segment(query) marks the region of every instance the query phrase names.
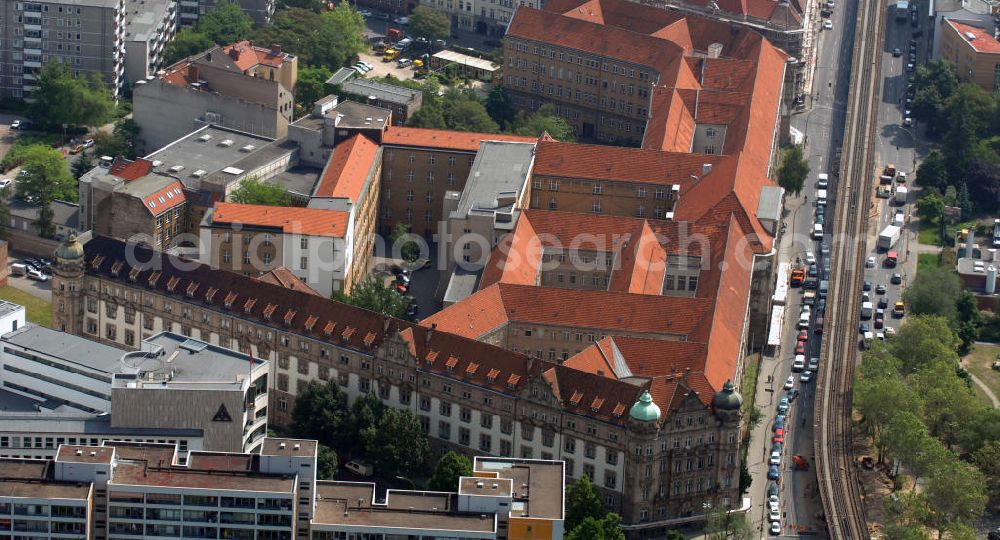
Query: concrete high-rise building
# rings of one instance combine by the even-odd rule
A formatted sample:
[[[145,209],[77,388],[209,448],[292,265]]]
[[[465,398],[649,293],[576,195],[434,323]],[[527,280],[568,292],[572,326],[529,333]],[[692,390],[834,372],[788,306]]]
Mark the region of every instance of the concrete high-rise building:
[[[7,0],[0,5],[0,19],[4,36],[0,41],[0,96],[31,100],[31,94],[37,87],[38,71],[49,61],[60,61],[70,66],[76,74],[96,73],[107,83],[116,97],[124,90],[125,76],[125,0],[54,0],[20,1]]]
[[[138,81],[154,75],[163,66],[163,52],[166,46],[173,38],[178,28],[178,5],[174,0],[127,0],[125,7],[125,72],[127,83],[131,85]]]

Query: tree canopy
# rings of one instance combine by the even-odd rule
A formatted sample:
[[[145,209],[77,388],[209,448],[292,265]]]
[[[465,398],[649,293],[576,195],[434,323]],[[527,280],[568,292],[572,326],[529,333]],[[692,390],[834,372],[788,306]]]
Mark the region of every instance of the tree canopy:
[[[472,464],[468,457],[453,451],[450,451],[440,458],[428,483],[428,489],[438,491],[457,492],[458,488],[458,481],[461,476],[472,476]]]
[[[53,60],[43,66],[39,72],[37,82],[38,88],[32,92],[33,101],[28,110],[27,116],[45,128],[53,130],[68,126],[100,126],[110,120],[115,110],[115,104],[108,86],[95,74],[75,76],[69,65]]]
[[[43,145],[33,145],[25,149],[21,170],[21,175],[16,183],[17,195],[24,199],[46,206],[54,200],[60,200],[74,202],[78,199],[78,192],[76,182],[69,170],[67,162],[60,152]]]
[[[102,132],[95,134],[95,153],[102,156],[123,157],[130,159],[136,159],[139,140],[140,127],[134,120],[129,118],[119,120],[110,134]]]
[[[391,408],[386,408],[380,419],[374,424],[365,429],[361,434],[366,446],[366,457],[371,460],[374,466],[381,471],[395,473],[408,478],[423,473],[430,456],[430,447],[426,436],[421,428],[418,418],[410,411]]]
[[[419,5],[409,16],[408,32],[414,36],[421,37],[431,40],[449,38],[451,33],[451,20],[448,14],[440,10],[424,5]]]
[[[955,319],[957,313],[956,308],[956,299],[963,288],[958,275],[953,268],[942,268],[922,269],[903,294],[908,310],[914,314],[939,315],[951,320]]]
[[[917,169],[916,174],[916,180],[922,187],[934,187],[941,191],[945,189],[949,183],[949,174],[947,165],[943,154],[937,150],[932,150],[925,157]]]
[[[222,2],[217,2],[214,8],[200,18],[197,27],[198,31],[214,43],[221,45],[231,44],[249,38],[253,29],[253,21],[242,9],[238,3]]]
[[[801,192],[810,171],[809,165],[804,156],[803,150],[801,145],[792,145],[786,149],[776,173],[778,185],[785,189],[789,193],[797,194]]]
[[[398,293],[393,286],[385,284],[382,278],[375,276],[370,276],[354,286],[349,296],[338,292],[334,293],[333,299],[389,316],[399,318],[406,318],[409,302],[405,297]]]
[[[164,65],[171,65],[183,59],[208,49],[215,45],[215,42],[205,34],[193,28],[184,28],[179,31],[172,40],[167,43],[164,52]]]
[[[315,67],[325,67],[335,71],[366,48],[362,34],[366,27],[363,17],[347,3],[342,3],[332,10],[327,10],[318,14],[309,9],[292,8],[281,11],[276,14],[272,23],[257,30],[253,38],[259,43],[281,43],[284,49],[293,52],[299,56],[300,63]]]
[[[347,397],[336,381],[332,380],[324,382],[316,380],[312,380],[299,389],[292,412],[292,431],[298,437],[315,439],[327,446],[336,447],[337,438],[345,421],[347,406]]]
[[[239,186],[230,194],[230,200],[237,203],[258,205],[277,206],[292,206],[292,198],[284,188],[278,184],[269,183],[253,178],[248,178],[241,181]]]
[[[550,104],[544,104],[535,113],[528,114],[523,111],[516,114],[511,131],[516,135],[529,136],[539,136],[545,132],[554,139],[565,142],[573,142],[575,138],[571,127],[565,119],[555,114],[555,107]]]
[[[609,513],[600,519],[589,516],[581,523],[577,526],[570,530],[566,537],[567,540],[625,540],[625,535],[621,528],[621,517],[615,513]]]
[[[596,487],[587,475],[583,475],[567,487],[566,500],[565,530],[569,531],[581,524],[588,518],[599,520],[607,513],[604,507]]]
[[[326,83],[334,73],[326,66],[299,66],[298,75],[295,90],[295,99],[297,108],[296,115],[309,114],[313,109],[315,102],[331,93],[331,89]]]

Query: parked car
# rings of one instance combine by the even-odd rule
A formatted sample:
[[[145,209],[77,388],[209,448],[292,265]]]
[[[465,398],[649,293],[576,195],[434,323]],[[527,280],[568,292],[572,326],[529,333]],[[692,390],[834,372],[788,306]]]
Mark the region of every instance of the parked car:
[[[5,189],[13,184],[13,180],[8,178],[2,178],[4,179],[0,179],[0,189]]]
[[[777,466],[770,466],[769,468],[767,477],[771,480],[777,480],[780,476],[780,472]]]
[[[773,452],[770,454],[769,463],[771,465],[780,465],[781,461],[781,457],[780,452]]]
[[[772,438],[772,442],[784,442],[784,429],[775,429],[774,434]]]
[[[773,507],[769,509],[769,521],[776,524],[780,521],[780,511],[777,507]]]
[[[899,48],[894,48],[892,51],[892,56],[895,57],[899,57],[901,56],[901,52]]]
[[[893,284],[901,284],[902,278],[900,273],[894,273],[891,278],[890,282]]]
[[[30,279],[42,282],[48,281],[49,277],[37,269],[28,269],[26,276]]]
[[[888,301],[887,297],[883,296],[882,296],[878,298],[877,308],[880,309],[886,309],[888,306]]]
[[[808,383],[811,382],[812,378],[812,372],[808,370],[802,373],[799,378],[800,382],[804,383]]]
[[[875,293],[879,295],[883,295],[885,294],[887,289],[885,284],[881,283],[880,283],[876,286]]]
[[[806,351],[806,342],[802,341],[798,341],[797,343],[794,351],[796,355],[804,355]]]
[[[832,21],[828,20],[825,20],[823,24],[823,29],[826,30],[831,30],[833,29],[833,25]]]
[[[788,397],[783,397],[779,400],[778,409],[778,413],[784,414],[788,411],[790,403]]]
[[[392,20],[396,24],[403,25],[407,25],[409,21],[408,17],[402,16],[404,17],[398,17]]]
[[[11,266],[11,272],[10,270],[11,275],[16,276],[23,276],[27,274],[28,268],[25,264],[19,263],[13,263]]]
[[[817,357],[812,357],[814,358],[810,358],[808,365],[808,369],[812,371],[818,371],[819,363],[819,358]]]
[[[353,473],[365,477],[373,475],[373,466],[360,460],[352,460],[345,463],[345,468]]]
[[[789,376],[786,380],[785,384],[783,385],[784,389],[789,390],[793,388],[794,386],[795,381],[794,376]]]
[[[793,361],[792,370],[794,372],[798,372],[802,371],[805,367],[805,359],[804,355],[797,355]]]
[[[780,535],[782,531],[780,523],[776,521],[772,521],[769,527],[769,533],[773,536]]]

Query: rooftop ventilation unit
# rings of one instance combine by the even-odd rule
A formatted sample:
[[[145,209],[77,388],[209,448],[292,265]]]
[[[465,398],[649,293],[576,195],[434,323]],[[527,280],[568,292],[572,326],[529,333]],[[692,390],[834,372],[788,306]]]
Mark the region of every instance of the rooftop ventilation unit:
[[[225,147],[229,147],[233,145],[234,141],[230,139],[225,139],[219,143],[219,146]]]
[[[183,165],[176,165],[169,168],[169,171],[173,173],[177,173],[181,171],[185,168]]]
[[[198,178],[202,178],[207,172],[207,171],[200,169],[195,171],[192,174],[193,177]]]
[[[972,32],[965,32],[965,35],[967,39],[971,41],[976,39],[976,35]]]
[[[241,153],[242,152],[251,152],[255,149],[255,145],[249,144],[246,145],[240,148]]]
[[[154,167],[158,167],[162,165],[163,163],[162,161],[158,160],[153,160],[152,162],[152,166]]]
[[[293,445],[293,449],[295,450],[299,450],[300,449],[300,445],[301,444],[297,443]]]
[[[198,139],[199,141],[204,142],[211,140],[212,136],[208,134],[202,134]]]
[[[281,442],[280,441],[279,446],[280,449],[284,449],[286,447],[286,443],[285,442]]]

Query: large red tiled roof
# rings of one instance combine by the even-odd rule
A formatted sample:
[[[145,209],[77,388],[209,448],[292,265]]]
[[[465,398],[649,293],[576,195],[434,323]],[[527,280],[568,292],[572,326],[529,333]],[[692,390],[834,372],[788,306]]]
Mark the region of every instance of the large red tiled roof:
[[[700,175],[704,164],[715,164],[722,156],[607,146],[553,142],[538,142],[534,170],[534,175],[601,180],[613,180],[669,186],[675,184],[682,186],[691,182],[691,175]]]
[[[313,197],[346,198],[357,204],[360,198],[362,189],[369,178],[375,171],[375,166],[380,147],[365,136],[358,134],[337,145],[322,173],[320,181],[314,191]]]
[[[272,67],[280,67],[284,62],[287,53],[284,53],[263,47],[254,46],[252,41],[246,40],[230,44],[222,47],[222,51],[231,58],[240,70],[246,71],[258,65],[266,65]]]
[[[534,137],[442,130],[393,126],[387,129],[383,134],[383,145],[390,146],[403,146],[465,151],[474,152],[478,150],[482,141],[499,141],[532,143],[538,141],[539,137]]]
[[[562,326],[593,329],[596,333],[640,333],[663,338],[686,336],[707,318],[711,303],[709,299],[632,294],[615,292],[575,290],[498,283],[480,291],[461,301],[423,320],[421,324],[427,326],[435,324],[442,330],[475,339],[488,334],[509,322]]]
[[[624,424],[628,419],[628,413],[631,407],[637,400],[648,384],[636,385],[610,378],[597,376],[586,372],[559,365],[554,365],[544,372],[543,377],[549,384],[561,408],[567,412],[616,424]]]
[[[278,228],[284,233],[332,237],[345,237],[348,221],[348,213],[343,211],[311,208],[270,206],[220,202],[215,205],[212,219],[214,224],[230,224],[253,225]]]
[[[1000,42],[989,32],[981,28],[960,22],[956,20],[945,18],[946,27],[950,27],[948,31],[956,32],[960,39],[976,52],[988,54],[1000,54]]]

